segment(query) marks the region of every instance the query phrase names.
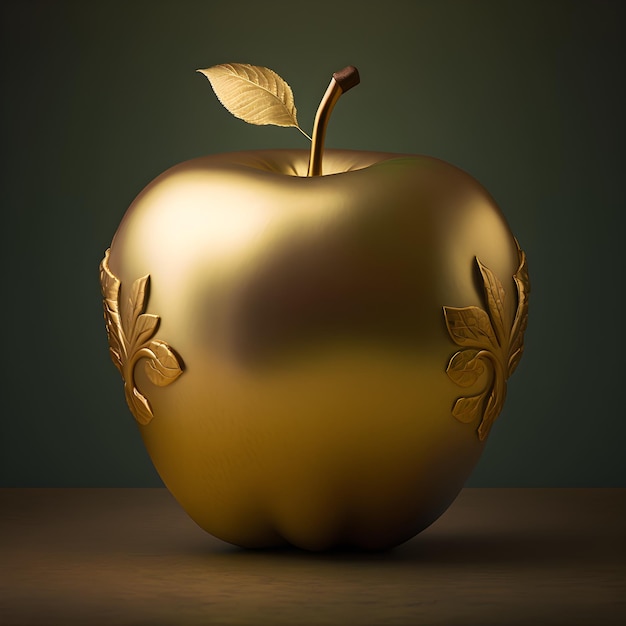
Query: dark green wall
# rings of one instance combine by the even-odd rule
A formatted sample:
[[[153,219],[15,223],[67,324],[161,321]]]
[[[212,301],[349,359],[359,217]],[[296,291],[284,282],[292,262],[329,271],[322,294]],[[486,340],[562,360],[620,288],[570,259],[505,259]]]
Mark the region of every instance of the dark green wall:
[[[424,153],[446,159],[475,175],[496,197],[529,258],[533,288],[526,354],[510,383],[507,403],[471,481],[471,486],[626,486],[626,419],[621,386],[625,373],[622,342],[624,266],[624,114],[626,107],[623,66],[625,2],[389,1],[385,2],[40,2],[2,1],[1,71],[2,331],[2,405],[0,421],[0,486],[145,486],[160,485],[123,398],[121,380],[108,358],[96,268],[125,210],[142,187],[169,165],[207,153],[268,147],[306,147],[306,141],[296,130],[249,126],[225,113],[197,68],[234,60],[272,67],[294,87],[301,126],[308,128],[331,73],[349,63],[359,66],[363,83],[334,111],[327,146]]]

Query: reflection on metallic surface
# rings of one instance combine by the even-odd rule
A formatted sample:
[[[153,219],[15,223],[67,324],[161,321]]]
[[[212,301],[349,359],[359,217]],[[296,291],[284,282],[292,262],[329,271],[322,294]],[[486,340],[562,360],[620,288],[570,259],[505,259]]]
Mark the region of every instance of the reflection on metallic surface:
[[[128,210],[112,242],[106,268],[120,285],[120,318],[131,319],[134,305],[126,292],[141,277],[150,276],[150,292],[141,314],[161,318],[153,340],[165,344],[181,370],[163,387],[150,378],[150,366],[134,369],[134,386],[148,399],[154,418],[140,430],[152,460],[168,488],[197,523],[215,536],[242,546],[296,545],[311,550],[343,545],[382,549],[405,541],[436,519],[456,497],[481,453],[488,428],[479,431],[483,414],[498,416],[486,395],[501,387],[495,368],[486,367],[482,343],[458,328],[468,316],[453,312],[480,309],[496,328],[493,341],[511,340],[497,355],[519,353],[525,326],[528,280],[521,253],[505,219],[487,192],[471,176],[448,164],[429,157],[368,152],[326,151],[323,177],[307,177],[308,152],[276,150],[210,156],[183,163],[162,174],[141,193]],[[465,399],[481,396],[481,411],[460,412],[459,384]]]

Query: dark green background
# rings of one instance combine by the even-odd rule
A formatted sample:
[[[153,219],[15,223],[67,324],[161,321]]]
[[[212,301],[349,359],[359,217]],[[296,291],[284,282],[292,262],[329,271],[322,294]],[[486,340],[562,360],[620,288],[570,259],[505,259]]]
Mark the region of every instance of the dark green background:
[[[473,174],[493,193],[528,255],[533,288],[526,354],[510,383],[508,401],[469,484],[473,486],[626,486],[623,332],[624,322],[624,114],[626,107],[623,66],[625,17],[624,2],[262,2],[5,2],[1,2],[2,160],[2,415],[0,419],[0,485],[5,486],[147,486],[160,485],[123,398],[121,379],[108,358],[96,268],[128,204],[152,178],[175,163],[204,154],[243,149],[307,146],[297,130],[250,126],[231,117],[216,100],[207,81],[194,69],[224,62],[245,62],[272,67],[293,86],[301,125],[308,129],[331,73],[350,63],[359,66],[363,83],[337,106],[329,131],[327,146],[430,154],[448,160]]]

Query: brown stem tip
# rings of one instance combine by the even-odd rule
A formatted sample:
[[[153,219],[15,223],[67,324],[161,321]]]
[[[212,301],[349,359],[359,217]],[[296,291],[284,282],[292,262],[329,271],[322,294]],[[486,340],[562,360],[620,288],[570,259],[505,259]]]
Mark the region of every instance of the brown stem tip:
[[[360,77],[357,68],[353,66],[348,66],[337,72],[333,73],[333,77],[344,93],[360,83]]]

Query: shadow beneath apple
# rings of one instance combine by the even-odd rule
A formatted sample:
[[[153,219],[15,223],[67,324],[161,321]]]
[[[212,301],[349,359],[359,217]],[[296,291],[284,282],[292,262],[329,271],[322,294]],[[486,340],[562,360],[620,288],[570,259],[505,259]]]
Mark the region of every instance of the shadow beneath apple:
[[[393,550],[391,558],[397,562],[405,562],[458,565],[497,564],[504,565],[545,564],[580,558],[583,552],[588,552],[588,546],[583,545],[578,538],[561,536],[545,533],[538,533],[531,530],[524,532],[517,530],[513,532],[501,532],[497,534],[473,534],[454,536],[431,536],[419,537]]]
[[[410,565],[421,566],[498,565],[515,566],[573,562],[590,556],[610,553],[610,546],[600,540],[590,542],[588,534],[583,542],[580,536],[516,530],[512,532],[503,531],[496,534],[468,534],[450,535],[424,534],[392,549],[377,551],[368,551],[346,548],[317,552],[311,552],[292,547],[276,549],[246,549],[227,545],[217,553],[208,546],[195,551],[196,556],[205,559],[213,565],[221,564],[236,568],[243,567],[248,569],[273,568],[280,565],[310,567],[315,565],[352,564],[361,566]]]

